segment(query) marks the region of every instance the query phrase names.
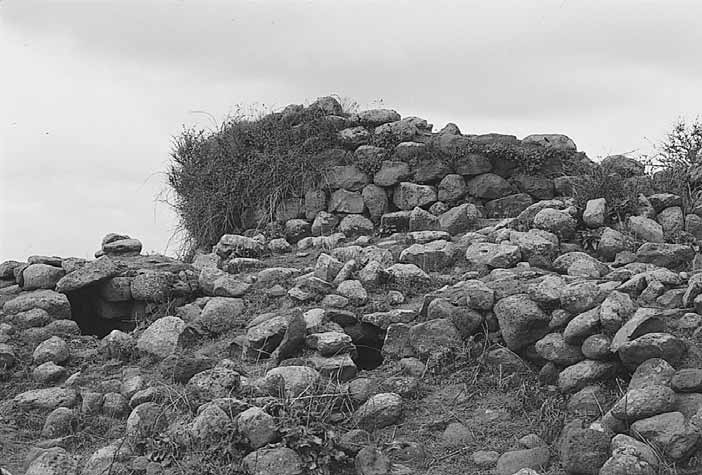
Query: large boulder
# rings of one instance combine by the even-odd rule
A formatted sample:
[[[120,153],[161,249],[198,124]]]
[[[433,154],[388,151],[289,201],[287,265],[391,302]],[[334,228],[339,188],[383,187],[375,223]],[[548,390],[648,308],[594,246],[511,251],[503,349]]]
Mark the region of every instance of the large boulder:
[[[537,447],[533,448],[516,450],[511,450],[504,453],[498,458],[494,473],[497,475],[511,475],[539,473],[533,470],[542,469],[548,465],[550,458],[548,447]]]
[[[597,228],[604,225],[606,217],[606,198],[596,198],[588,201],[582,217],[583,221],[588,227]]]
[[[413,310],[407,309],[395,309],[385,312],[377,312],[365,314],[361,317],[361,321],[367,323],[371,324],[383,330],[387,330],[391,325],[399,323],[409,323],[416,319],[418,313]]]
[[[543,358],[560,366],[568,366],[583,360],[584,358],[579,345],[574,345],[567,343],[562,334],[558,333],[550,333],[536,342],[535,347],[537,353]]]
[[[504,197],[515,193],[513,186],[506,180],[497,174],[491,173],[484,173],[469,180],[466,184],[467,190],[470,195],[483,199],[492,200]]]
[[[278,448],[262,448],[252,452],[242,459],[242,463],[249,475],[303,475],[303,466],[300,458],[294,450],[286,447],[280,447]]]
[[[350,237],[362,235],[372,235],[374,228],[373,222],[371,220],[360,214],[348,214],[343,218],[339,224],[339,231],[346,236]]]
[[[516,183],[519,190],[538,200],[546,200],[554,197],[554,187],[553,180],[544,176],[534,175],[527,175],[521,174],[513,177],[512,181]]]
[[[522,143],[527,144],[536,144],[544,147],[571,152],[577,152],[577,147],[573,140],[567,136],[562,134],[533,134],[527,136],[522,139]]]
[[[567,474],[584,474],[598,475],[600,467],[606,462],[610,454],[610,436],[604,432],[591,429],[587,429],[573,428],[569,431],[566,427],[560,441],[560,460]]]
[[[138,239],[134,239],[127,235],[122,235],[114,233],[109,233],[103,238],[102,243],[101,250],[104,255],[113,256],[132,256],[137,255],[141,252],[142,244]]]
[[[677,207],[682,206],[683,202],[681,196],[675,194],[667,193],[658,193],[648,196],[647,198],[656,213],[659,213],[665,209],[671,207]]]
[[[595,307],[603,301],[606,295],[602,291],[596,283],[589,281],[582,281],[569,284],[564,288],[561,297],[561,307],[566,310],[573,313],[582,313]]]
[[[427,147],[424,143],[410,141],[406,141],[398,144],[394,149],[392,157],[394,159],[403,161],[413,165],[428,158]]]
[[[394,186],[410,177],[411,173],[409,165],[403,161],[390,161],[386,160],[381,163],[381,168],[374,176],[373,181],[375,185],[386,187],[390,187]]]
[[[461,338],[466,338],[473,334],[480,326],[483,322],[483,318],[480,313],[467,307],[455,305],[445,298],[436,298],[428,305],[426,315],[430,320],[443,319],[447,319],[451,321],[460,334]]]
[[[243,317],[244,309],[244,305],[243,300],[239,298],[221,297],[214,297],[208,300],[197,320],[203,329],[213,334],[219,334],[234,329],[243,328],[246,322]]]
[[[406,117],[400,120],[383,124],[375,128],[374,134],[383,138],[389,139],[393,141],[400,141],[404,142],[413,140],[419,137],[423,133],[431,132],[432,127],[426,120],[416,117]]]
[[[494,313],[499,323],[502,335],[507,347],[513,351],[518,351],[544,337],[549,331],[550,316],[543,311],[527,294],[516,294],[500,300],[494,305]]]
[[[536,262],[549,264],[551,259],[555,256],[559,247],[559,240],[557,236],[546,231],[535,229],[525,232],[512,231],[510,234],[510,242],[518,246],[523,259],[532,262]]]
[[[454,264],[461,250],[453,243],[442,240],[438,240],[423,244],[413,244],[401,252],[400,257],[400,262],[407,264],[415,264],[426,272],[441,270]]]
[[[628,294],[617,291],[612,291],[605,299],[600,306],[599,317],[599,321],[603,329],[611,334],[617,332],[621,327],[623,323],[629,320],[636,310],[636,305]]]
[[[617,254],[627,249],[629,241],[622,233],[609,227],[604,227],[597,246],[597,252],[604,260],[609,261],[614,260]]]
[[[631,422],[673,410],[675,406],[676,400],[675,392],[669,387],[661,385],[650,385],[645,387],[636,389],[631,389],[615,403],[611,410],[612,415],[621,420]]]
[[[333,214],[329,213],[325,211],[319,211],[314,218],[313,222],[311,226],[311,232],[313,236],[326,236],[332,234],[333,230],[337,225],[339,221],[338,217]]]
[[[583,252],[575,251],[563,254],[554,260],[553,264],[553,268],[560,273],[567,274],[569,268],[579,261],[585,261],[595,266],[599,271],[600,275],[606,275],[609,271],[609,267],[599,261],[595,258]]]
[[[657,309],[643,307],[636,310],[635,305],[627,295],[619,292],[612,292],[603,303],[603,307],[607,308],[607,313],[601,316],[605,318],[602,322],[604,327],[609,330],[617,329],[612,340],[611,347],[611,352],[617,352],[626,344],[647,333],[658,333],[664,331],[665,325],[661,312]]]
[[[337,99],[331,96],[324,96],[316,99],[313,103],[308,106],[308,111],[326,115],[332,115],[339,116],[343,115],[343,108]]]
[[[599,308],[593,308],[578,315],[570,320],[563,332],[564,339],[569,343],[580,345],[587,338],[598,333],[600,321],[599,320]]]
[[[134,299],[149,302],[153,302],[162,303],[167,301],[171,296],[171,291],[172,285],[175,280],[175,276],[170,273],[154,271],[139,272],[131,281],[130,286],[131,293]]]
[[[461,342],[459,333],[453,322],[448,319],[443,318],[431,320],[414,325],[410,328],[408,338],[409,345],[413,348],[416,354],[423,357],[444,350],[455,350],[459,347]]]
[[[434,187],[427,185],[422,185],[406,182],[401,182],[395,189],[393,195],[393,203],[401,210],[410,210],[416,207],[426,207],[437,201],[437,193]]]
[[[77,269],[67,274],[56,283],[56,291],[64,293],[71,292],[110,278],[114,277],[120,273],[121,267],[118,263],[109,257],[104,256],[92,261]]]
[[[610,377],[614,376],[617,369],[617,363],[609,361],[597,361],[587,359],[568,367],[561,371],[558,377],[558,386],[561,392],[567,393],[579,391],[585,387]]]
[[[368,176],[354,165],[344,165],[340,166],[334,166],[327,170],[324,175],[327,185],[332,189],[344,189],[350,191],[360,191],[369,181]]]
[[[357,147],[368,143],[371,138],[371,134],[364,126],[358,126],[354,127],[350,127],[342,130],[337,133],[338,140],[344,145],[351,147]]]
[[[320,378],[319,372],[312,368],[307,366],[298,366],[293,365],[274,368],[268,371],[265,376],[263,382],[268,391],[278,396],[281,390],[287,395],[291,397],[297,397],[303,394],[310,394],[314,392],[316,384]]]
[[[661,358],[673,365],[677,364],[686,350],[686,346],[681,339],[667,333],[657,332],[653,333],[648,333],[624,344],[618,349],[619,357],[624,365],[630,368],[634,368],[650,358]]]
[[[13,402],[22,408],[52,410],[58,407],[73,407],[76,403],[78,399],[78,395],[74,389],[58,387],[45,388],[26,391],[17,395],[13,398]]]
[[[70,354],[68,345],[63,339],[57,336],[52,336],[38,345],[34,350],[32,358],[33,362],[38,365],[48,361],[59,364],[61,364],[68,360]]]
[[[455,159],[455,164],[454,164],[456,173],[465,176],[472,176],[479,175],[490,172],[492,169],[492,164],[488,158],[482,155],[475,153],[467,153],[460,156]]]
[[[26,312],[35,309],[39,309],[43,310],[55,319],[71,319],[71,307],[68,298],[63,294],[49,290],[34,290],[36,291],[24,292],[4,303],[2,309],[5,314],[10,315],[15,315],[22,312]]]
[[[429,160],[418,163],[414,171],[414,182],[422,184],[435,184],[441,180],[452,172],[451,168],[445,160],[437,158],[429,158]]]
[[[289,322],[289,318],[284,315],[275,316],[249,328],[246,333],[247,343],[249,347],[253,352],[265,357],[269,356],[278,346],[282,341],[288,327]]]
[[[301,239],[310,235],[311,233],[311,226],[309,222],[303,219],[290,219],[285,222],[285,239],[280,238],[279,239],[282,244],[278,249],[283,249],[289,246],[288,242],[285,241],[286,238],[290,243],[296,243]],[[275,246],[274,240],[269,241],[269,247],[272,251]]]
[[[23,282],[22,286],[24,290],[49,289],[53,289],[58,281],[65,275],[65,271],[61,267],[57,267],[45,264],[37,263],[39,264],[31,264],[22,271]]]
[[[362,125],[376,127],[386,123],[395,122],[401,119],[400,114],[394,110],[390,109],[371,109],[365,110],[352,115],[351,118],[352,122],[356,122]]]
[[[681,460],[688,456],[692,451],[699,438],[699,435],[692,425],[688,423],[680,412],[669,412],[636,421],[630,426],[633,433],[650,443],[664,454],[674,460]]]
[[[172,316],[166,316],[157,320],[146,329],[139,338],[137,342],[137,348],[141,351],[149,355],[161,358],[164,358],[176,352],[179,342],[180,337],[184,330],[186,325],[180,318]]]
[[[250,238],[245,236],[229,234],[225,234],[220,239],[218,243],[213,249],[216,254],[223,259],[227,259],[236,257],[253,258],[260,257],[264,250],[264,246],[262,242],[256,239]]]
[[[535,227],[552,233],[562,238],[568,238],[572,236],[577,226],[577,221],[567,213],[555,209],[547,208],[538,212],[534,218],[533,223]]]
[[[404,232],[409,230],[410,210],[404,210],[384,214],[381,218],[380,223],[381,229],[385,232],[389,233],[400,232]]]
[[[463,176],[456,174],[447,174],[441,181],[438,186],[438,200],[446,202],[454,202],[463,197],[466,193],[466,184]]]
[[[681,267],[690,263],[695,256],[695,252],[689,245],[675,244],[671,244],[655,242],[649,242],[640,246],[636,253],[638,262],[653,264],[660,267],[677,268]]]
[[[251,407],[237,416],[237,430],[247,438],[251,447],[257,449],[275,441],[278,437],[274,419],[262,409],[258,407]]]
[[[440,229],[451,234],[457,234],[468,231],[477,222],[480,217],[480,213],[474,204],[465,203],[458,206],[454,207],[443,213],[438,217]]]
[[[60,447],[54,447],[47,449],[36,449],[33,453],[34,456],[28,464],[25,475],[71,475],[77,473],[78,469],[78,460],[64,449]],[[8,473],[5,469],[1,471]]]
[[[521,253],[519,247],[511,244],[498,244],[483,242],[471,244],[466,251],[466,259],[470,265],[481,267],[486,266],[493,268],[508,268],[512,267],[521,260]]]
[[[419,231],[436,230],[439,228],[439,219],[431,213],[421,208],[417,207],[410,212],[409,221],[409,232]]]
[[[371,219],[375,220],[379,220],[381,216],[387,212],[388,208],[388,199],[387,194],[384,189],[379,186],[373,184],[369,184],[364,187],[362,191],[362,195],[365,205],[369,212]]]
[[[397,423],[401,415],[402,407],[402,400],[401,396],[395,393],[381,393],[370,397],[364,404],[357,409],[354,415],[354,419],[359,427],[368,430],[379,429]]]
[[[678,233],[684,229],[685,225],[685,221],[682,208],[678,206],[674,206],[663,209],[657,216],[656,219],[663,229],[664,233],[671,234]]]
[[[664,242],[664,235],[662,226],[652,219],[642,216],[630,216],[628,219],[627,224],[630,231],[636,236],[646,241],[653,243],[660,243]]]

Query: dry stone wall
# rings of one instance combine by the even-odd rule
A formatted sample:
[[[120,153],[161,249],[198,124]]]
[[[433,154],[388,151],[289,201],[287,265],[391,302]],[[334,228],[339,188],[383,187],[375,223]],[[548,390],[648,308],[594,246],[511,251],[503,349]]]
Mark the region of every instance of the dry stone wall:
[[[159,255],[141,255],[141,242],[127,235],[107,234],[93,260],[44,256],[0,263],[0,430],[11,430],[27,419],[43,421],[35,447],[27,453],[27,472],[56,475],[108,473],[168,473],[173,464],[151,448],[162,442],[177,464],[192,462],[192,453],[217,459],[220,447],[235,445],[239,457],[221,470],[257,475],[311,474],[324,462],[329,473],[425,473],[427,431],[441,452],[427,454],[448,473],[455,468],[443,465],[456,446],[477,449],[460,460],[460,470],[504,475],[549,473],[617,475],[666,473],[666,467],[684,467],[687,473],[701,473],[702,435],[702,276],[696,244],[664,241],[699,218],[696,208],[684,209],[681,197],[670,193],[642,193],[637,212],[615,224],[608,219],[609,202],[599,197],[580,205],[567,196],[574,178],[560,176],[564,159],[587,162],[567,136],[464,136],[452,125],[435,135],[426,121],[376,109],[344,119],[338,135],[347,146],[329,152],[324,185],[282,203],[277,216],[286,234],[223,234],[216,245],[187,263]],[[649,180],[640,164],[624,156],[607,157],[606,166],[624,180]],[[107,421],[118,430],[75,447],[78,421]],[[520,157],[547,157],[531,164],[527,173],[503,154],[519,148],[538,152]],[[487,433],[503,423],[514,430],[502,442]],[[314,105],[337,117],[337,101],[323,99]],[[381,446],[371,443],[391,433],[400,439]],[[372,174],[361,164],[379,162]]]
[[[274,219],[287,225],[287,240],[296,240],[301,236],[330,234],[337,229],[346,233],[360,233],[377,228],[384,231],[407,231],[409,226],[410,214],[419,207],[440,219],[438,223],[451,221],[445,213],[459,205],[470,204],[472,212],[487,218],[499,218],[514,216],[536,201],[567,195],[570,189],[568,180],[563,178],[564,162],[588,162],[587,158],[567,136],[555,134],[530,135],[520,140],[515,136],[499,134],[465,135],[452,123],[436,133],[426,120],[416,117],[401,118],[397,111],[386,109],[367,110],[347,117],[338,116],[340,109],[333,98],[322,98],[309,107],[329,111],[328,119],[338,121],[343,128],[337,133],[338,147],[320,152],[316,158],[322,172],[322,182],[302,196],[286,198],[278,204]],[[254,218],[247,223],[251,226],[258,224]],[[253,209],[249,214],[255,217]]]

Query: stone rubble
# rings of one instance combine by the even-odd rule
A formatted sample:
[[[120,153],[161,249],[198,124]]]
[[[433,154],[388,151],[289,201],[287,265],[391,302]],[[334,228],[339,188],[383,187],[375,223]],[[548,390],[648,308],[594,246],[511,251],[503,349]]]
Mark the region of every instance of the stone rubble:
[[[313,190],[277,209],[285,234],[224,234],[209,253],[201,251],[190,264],[158,255],[141,255],[142,242],[123,234],[106,235],[94,260],[40,256],[0,264],[0,371],[32,371],[26,387],[0,403],[13,411],[44,411],[41,435],[26,474],[100,473],[109,459],[129,473],[167,473],[160,462],[135,455],[141,441],[186,433],[200,444],[229,431],[241,436],[243,474],[305,474],[310,460],[289,446],[284,413],[300,402],[337,392],[348,399],[353,429],[341,428],[336,444],[360,474],[417,473],[422,448],[408,443],[401,449],[374,445],[382,431],[406,423],[415,400],[424,398],[423,377],[485,345],[482,363],[503,375],[518,375],[530,367],[544,384],[543,391],[559,392],[568,405],[561,432],[547,442],[530,433],[508,450],[486,446],[467,455],[476,467],[504,475],[544,473],[558,463],[567,474],[654,474],[662,462],[658,454],[675,463],[687,463],[697,453],[702,432],[702,368],[694,367],[702,308],[702,280],[690,264],[698,255],[693,246],[665,241],[690,223],[676,194],[654,193],[643,197],[648,206],[622,223],[613,224],[605,198],[591,200],[580,210],[567,194],[567,182],[555,173],[519,174],[510,163],[463,151],[462,143],[507,143],[556,148],[577,155],[575,144],[566,136],[464,136],[453,126],[433,135],[431,125],[418,118],[402,118],[395,111],[380,109],[354,114],[338,139],[358,155],[379,159],[379,170],[371,176],[354,165],[334,165],[327,173],[327,190]],[[77,415],[96,415],[121,421],[124,431],[83,460],[63,442],[73,433]],[[436,438],[457,449],[482,442],[468,422],[445,419]],[[159,367],[160,377],[179,385],[193,413],[179,418],[154,373],[137,365]],[[644,169],[626,157],[614,156],[603,161],[626,177],[641,177]],[[97,363],[118,367],[122,375],[100,380],[82,372]],[[311,106],[331,115],[341,114],[334,99],[324,98]],[[392,151],[369,144],[373,136],[402,140]],[[607,402],[602,388],[616,380],[623,384],[618,398]],[[600,230],[599,244],[586,250],[579,233]],[[376,381],[372,369],[393,366],[398,372]],[[228,354],[207,354],[206,346],[224,343]],[[426,157],[429,143],[443,151],[440,157]]]

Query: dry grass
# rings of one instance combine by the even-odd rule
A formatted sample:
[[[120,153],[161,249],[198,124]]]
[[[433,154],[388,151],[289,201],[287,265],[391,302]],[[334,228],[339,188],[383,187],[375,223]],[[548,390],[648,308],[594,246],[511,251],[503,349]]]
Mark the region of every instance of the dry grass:
[[[246,216],[248,211],[259,210],[265,222],[271,221],[277,205],[285,198],[300,197],[322,179],[319,164],[314,162],[314,155],[335,145],[335,126],[318,112],[306,110],[287,115],[271,114],[260,117],[239,113],[225,121],[215,132],[187,129],[174,139],[171,165],[167,174],[172,196],[165,199],[179,215],[187,244],[191,250],[214,245],[222,234],[239,232],[251,226],[253,216]]]

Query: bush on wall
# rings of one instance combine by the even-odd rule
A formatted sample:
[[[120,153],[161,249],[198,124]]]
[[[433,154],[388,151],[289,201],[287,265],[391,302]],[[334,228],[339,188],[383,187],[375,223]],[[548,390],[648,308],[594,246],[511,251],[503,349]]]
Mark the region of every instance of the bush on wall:
[[[331,121],[325,120],[322,112],[308,108],[267,115],[257,120],[245,117],[229,118],[214,132],[187,128],[175,138],[171,154],[172,161],[167,174],[169,187],[175,192],[171,204],[180,217],[182,229],[187,236],[186,248],[209,247],[216,243],[222,234],[239,232],[246,227],[247,212],[253,208],[271,216],[280,199],[289,196],[299,196],[320,180],[321,171],[313,159],[314,155],[333,146],[336,129]]]

